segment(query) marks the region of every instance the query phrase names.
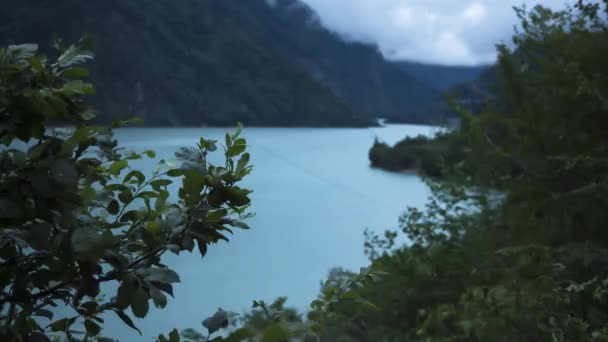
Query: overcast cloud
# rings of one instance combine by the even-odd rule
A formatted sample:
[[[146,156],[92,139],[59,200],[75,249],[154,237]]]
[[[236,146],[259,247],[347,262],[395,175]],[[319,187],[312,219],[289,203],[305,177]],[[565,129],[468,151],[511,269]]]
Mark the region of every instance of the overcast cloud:
[[[498,42],[509,42],[515,25],[518,21],[512,9],[513,5],[526,4],[530,7],[539,3],[554,8],[562,8],[568,0],[520,0],[516,2],[509,0],[302,0],[316,10],[324,26],[352,40],[376,43],[387,58],[453,65],[465,65],[482,64],[494,62],[496,57],[495,46]]]

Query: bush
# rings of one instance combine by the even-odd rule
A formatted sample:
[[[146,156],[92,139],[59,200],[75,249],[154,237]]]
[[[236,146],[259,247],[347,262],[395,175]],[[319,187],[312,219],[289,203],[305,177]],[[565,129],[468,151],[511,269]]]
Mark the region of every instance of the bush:
[[[439,135],[433,138],[429,138],[424,136],[408,137],[391,147],[384,143],[381,143],[376,140],[369,153],[369,156],[372,166],[396,172],[415,170],[425,176],[432,178],[443,178],[447,169],[452,168],[464,159],[464,146],[463,141],[458,132],[452,132]]]
[[[250,191],[237,186],[251,170],[245,139],[240,137],[240,130],[231,135],[227,134],[224,148],[225,166],[214,166],[207,161],[207,156],[219,149],[216,141],[201,139],[196,148],[183,148],[175,154],[181,166],[175,169],[162,161],[154,172],[146,174],[129,166],[131,160],[156,157],[153,151],[138,153],[122,150],[113,136],[111,128],[87,125],[95,113],[86,103],[94,91],[94,87],[81,79],[89,74],[80,64],[93,58],[85,39],[60,52],[57,58],[49,59],[38,54],[36,45],[29,44],[0,48],[0,120],[2,149],[0,153],[0,307],[1,319],[0,338],[4,341],[49,341],[48,336],[65,336],[71,340],[101,338],[104,312],[113,312],[128,326],[137,329],[126,309],[139,319],[146,316],[152,303],[160,309],[167,304],[167,296],[173,296],[173,284],[180,281],[179,275],[162,263],[162,255],[168,251],[176,254],[196,248],[204,257],[209,245],[228,239],[226,235],[232,228],[248,228],[244,222]],[[114,283],[119,290],[106,297],[101,295],[101,283]],[[179,184],[179,199],[173,200],[169,192],[171,184]],[[59,318],[53,309],[64,305],[68,310]],[[49,128],[51,124],[69,127],[62,130]]]
[[[367,312],[341,307],[330,310],[338,320],[328,321],[320,335],[330,340],[357,332],[359,341],[608,341],[608,236],[606,232],[608,185],[608,119],[608,60],[604,57],[608,52],[607,3],[579,1],[577,5],[558,12],[539,6],[530,10],[518,9],[523,29],[514,36],[515,51],[499,46],[500,93],[496,100],[474,115],[462,111],[464,127],[457,133],[441,136],[420,146],[410,138],[392,149],[384,156],[416,155],[430,174],[439,159],[445,182],[429,181],[433,195],[424,210],[411,208],[400,218],[400,230],[367,236],[366,248],[374,271],[384,271],[390,275],[359,289],[359,294],[379,309]],[[399,238],[409,241],[403,245],[396,244]]]

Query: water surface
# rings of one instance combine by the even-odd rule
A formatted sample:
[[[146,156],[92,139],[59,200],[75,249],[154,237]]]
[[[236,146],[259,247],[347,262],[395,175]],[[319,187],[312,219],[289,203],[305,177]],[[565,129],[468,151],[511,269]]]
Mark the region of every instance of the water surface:
[[[270,301],[281,295],[289,297],[288,303],[304,310],[319,292],[319,284],[331,267],[339,266],[356,271],[368,263],[363,251],[365,228],[380,232],[396,227],[398,217],[407,206],[422,206],[429,194],[428,187],[416,176],[389,173],[369,167],[368,151],[376,137],[392,145],[406,136],[434,134],[435,129],[427,126],[389,125],[381,128],[358,129],[252,128],[244,129],[255,170],[243,184],[254,191],[252,211],[257,215],[248,221],[252,229],[248,231],[236,231],[230,242],[211,246],[204,260],[197,254],[168,255],[165,261],[180,274],[182,282],[174,287],[175,297],[164,310],[153,309],[145,320],[135,322],[144,333],[144,337],[140,337],[112,316],[108,316],[106,334],[124,341],[149,340],[161,333],[167,333],[173,328],[202,328],[200,322],[221,307],[226,310],[241,312],[255,299]],[[136,150],[154,149],[158,159],[169,159],[180,146],[194,146],[201,136],[221,140],[227,128],[134,128],[118,130],[117,136],[122,146]],[[136,166],[151,171],[154,164],[145,160]]]

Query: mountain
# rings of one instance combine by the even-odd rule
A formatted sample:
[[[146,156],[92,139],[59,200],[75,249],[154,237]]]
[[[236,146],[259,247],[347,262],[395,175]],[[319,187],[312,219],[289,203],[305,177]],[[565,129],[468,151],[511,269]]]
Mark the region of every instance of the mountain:
[[[491,99],[494,99],[499,85],[497,74],[498,71],[496,66],[493,66],[486,69],[475,79],[451,88],[449,94],[458,99],[461,104],[466,106],[470,110],[476,111],[473,109]]]
[[[264,40],[248,31],[248,27],[261,24],[261,20],[235,0],[181,0],[177,2],[165,0],[99,0],[91,1],[69,0],[4,0],[0,6],[0,43],[49,42],[53,34],[57,34],[68,42],[77,40],[85,31],[91,34],[95,45],[96,61],[92,66],[92,79],[99,89],[95,100],[106,120],[119,114],[125,117],[136,116],[143,118],[148,125],[231,125],[238,121],[252,125],[308,126],[355,126],[368,125],[370,120],[351,108],[326,87],[267,46]]]
[[[427,64],[412,62],[397,62],[403,71],[411,75],[417,79],[431,86],[440,91],[444,92],[463,84],[477,80],[481,75],[491,67],[487,65],[475,66],[448,66]]]
[[[427,115],[427,108],[441,98],[441,92],[403,71],[399,64],[386,61],[376,46],[355,42],[349,42],[323,27],[312,9],[298,0],[275,0],[271,9],[262,1],[244,1],[242,5],[259,18],[263,24],[250,28],[261,35],[272,47],[286,58],[306,71],[317,80],[328,86],[333,92],[346,101],[351,107],[374,117],[396,118],[409,122],[423,122],[431,120]]]
[[[119,115],[124,117],[139,116],[151,125],[231,125],[238,121],[251,125],[286,126],[368,126],[374,117],[383,117],[404,122],[434,122],[436,118],[430,108],[441,99],[441,87],[412,76],[401,64],[386,61],[375,46],[345,40],[323,27],[312,10],[298,0],[138,0],[3,0],[0,5],[0,44],[29,42],[48,43],[55,34],[69,42],[77,40],[84,32],[90,33],[94,41],[97,58],[92,67],[92,80],[99,90],[95,100],[106,120]]]

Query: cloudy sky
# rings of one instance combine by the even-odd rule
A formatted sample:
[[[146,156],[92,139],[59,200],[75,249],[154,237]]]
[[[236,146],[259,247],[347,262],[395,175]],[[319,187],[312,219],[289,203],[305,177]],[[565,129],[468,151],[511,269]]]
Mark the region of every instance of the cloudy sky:
[[[491,63],[495,60],[495,44],[499,42],[509,42],[514,26],[517,22],[512,6],[526,4],[530,7],[539,3],[554,8],[562,8],[568,0],[388,0],[302,0],[317,11],[323,24],[330,29],[352,40],[376,43],[387,58],[453,65],[465,65]]]

